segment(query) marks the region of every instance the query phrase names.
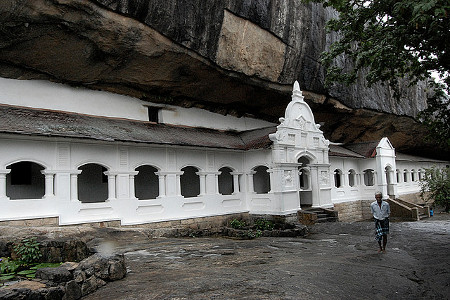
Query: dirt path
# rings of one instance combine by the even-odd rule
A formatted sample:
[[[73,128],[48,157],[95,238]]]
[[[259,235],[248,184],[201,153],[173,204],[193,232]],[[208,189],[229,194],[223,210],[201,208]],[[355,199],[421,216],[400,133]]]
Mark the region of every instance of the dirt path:
[[[317,224],[311,227],[311,233],[308,237],[288,238],[263,238],[247,241],[217,238],[149,239],[143,230],[129,231],[105,230],[89,243],[105,252],[111,251],[125,253],[129,271],[126,279],[110,283],[85,298],[85,300],[102,299],[440,299],[449,299],[450,295],[450,217],[446,214],[441,214],[424,221],[392,223],[387,254],[377,254],[371,222]]]

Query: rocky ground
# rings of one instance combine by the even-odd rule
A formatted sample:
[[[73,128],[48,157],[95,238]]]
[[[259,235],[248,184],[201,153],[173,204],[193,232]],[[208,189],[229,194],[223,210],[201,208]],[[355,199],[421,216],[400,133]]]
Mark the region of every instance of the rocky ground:
[[[373,222],[337,223],[316,224],[310,227],[310,233],[307,237],[285,238],[259,238],[252,240],[235,240],[227,238],[150,238],[145,229],[121,230],[109,228],[92,229],[80,228],[71,233],[89,241],[89,245],[104,253],[114,252],[125,253],[129,273],[125,279],[109,283],[83,299],[301,299],[450,299],[449,275],[450,263],[450,215],[437,212],[434,217],[417,222],[397,222],[391,224],[391,231],[386,254],[377,254],[376,242],[373,238]],[[59,236],[64,232],[58,229],[44,234]]]

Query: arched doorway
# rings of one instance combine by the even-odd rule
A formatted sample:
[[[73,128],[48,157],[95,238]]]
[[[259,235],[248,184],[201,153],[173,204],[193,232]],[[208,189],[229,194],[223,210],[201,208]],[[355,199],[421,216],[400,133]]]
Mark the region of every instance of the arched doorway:
[[[200,192],[200,178],[198,174],[196,173],[200,171],[195,167],[191,166],[187,166],[181,169],[183,173],[180,177],[181,191],[181,195],[186,198],[199,196]]]
[[[158,169],[152,166],[148,165],[144,165],[135,169],[139,172],[135,177],[135,196],[140,200],[156,199],[159,195],[159,177],[154,173],[158,172]]]
[[[309,167],[310,161],[307,157],[302,156],[298,160],[299,165],[298,169],[299,179],[299,188],[300,207],[311,207],[313,202],[312,201],[312,193],[311,176]]]
[[[82,171],[78,176],[78,199],[83,203],[92,203],[105,202],[108,198],[108,180],[107,175],[103,174],[108,170],[103,166],[98,164],[92,163],[91,163],[80,166],[78,169]]]
[[[223,167],[218,170],[222,173],[218,176],[219,194],[226,195],[230,195],[232,194],[234,190],[233,177],[232,173],[232,169],[228,167]]]
[[[253,179],[254,191],[258,194],[264,194],[269,193],[270,189],[270,176],[268,172],[268,167],[264,166],[258,166],[253,169],[256,173],[254,174]]]
[[[6,194],[11,200],[18,199],[42,199],[45,193],[45,175],[40,172],[46,168],[38,164],[30,161],[22,161],[10,165],[5,168],[12,170],[6,177]]]

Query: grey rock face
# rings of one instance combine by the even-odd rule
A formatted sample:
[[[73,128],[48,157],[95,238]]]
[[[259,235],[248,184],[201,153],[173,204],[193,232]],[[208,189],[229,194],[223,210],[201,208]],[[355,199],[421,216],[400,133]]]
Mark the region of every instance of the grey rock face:
[[[395,115],[415,116],[426,104],[424,87],[403,88],[403,99],[396,101],[387,86],[377,85],[367,88],[363,75],[351,87],[335,86],[329,89],[324,86],[324,71],[319,62],[319,56],[336,37],[326,33],[324,27],[333,12],[317,4],[305,4],[300,1],[278,0],[194,0],[190,1],[172,0],[93,0],[89,1],[63,0],[46,1],[42,0],[26,1],[4,0],[0,2],[0,76],[21,79],[45,79],[128,95],[149,101],[189,107],[196,107],[234,116],[250,115],[275,122],[282,116],[289,101],[293,82],[298,79],[302,90],[324,132],[325,136],[335,142],[359,142],[366,138],[379,139],[393,128],[398,129],[405,127]],[[410,119],[406,130],[397,135],[394,147],[418,154],[428,153],[435,146],[427,142],[416,152],[417,140],[423,140],[426,133],[416,121]],[[373,111],[392,114],[380,116],[382,124],[364,126],[373,115]],[[349,129],[347,120],[361,125]]]
[[[336,13],[318,4],[306,4],[301,1],[275,0],[252,0],[204,1],[200,0],[188,1],[106,0],[95,0],[110,9],[138,20],[148,25],[164,35],[227,69],[262,78],[281,84],[292,84],[295,80],[299,81],[302,88],[317,93],[331,95],[352,108],[369,108],[391,113],[415,116],[417,112],[425,107],[425,97],[423,87],[412,88],[402,87],[404,97],[399,102],[394,99],[388,86],[378,85],[368,88],[362,75],[352,87],[336,86],[328,90],[324,86],[324,71],[319,62],[319,55],[327,49],[336,38],[335,34],[328,34],[324,28],[328,19],[336,17]],[[248,74],[238,63],[230,65],[221,63],[220,57],[225,55],[232,56],[237,52],[252,49],[254,53],[262,53],[265,49],[257,30],[271,35],[285,45],[286,50],[282,52],[283,58],[275,69],[271,72],[270,76],[258,74]],[[242,39],[237,47],[229,47],[225,50],[220,47],[229,14],[243,20],[247,20],[258,28],[247,33],[242,29],[238,31]],[[259,63],[267,67],[274,63],[271,58],[258,56]],[[237,61],[242,63],[246,59],[241,58]]]
[[[236,104],[244,112],[279,116],[279,110],[270,111],[261,109],[268,103],[268,98],[286,101],[290,86],[295,80],[299,81],[302,89],[316,93],[332,96],[351,108],[368,108],[387,112],[414,116],[425,104],[423,88],[405,88],[404,99],[397,104],[387,86],[365,87],[364,77],[351,87],[337,86],[328,91],[323,85],[324,72],[319,62],[319,56],[335,38],[324,31],[326,20],[333,16],[333,12],[317,4],[305,4],[300,1],[276,0],[219,0],[207,1],[199,0],[187,1],[171,0],[94,0],[82,3],[73,0],[48,2],[40,0],[30,2],[6,0],[0,4],[0,20],[3,25],[2,30],[0,62],[2,68],[0,76],[15,78],[42,78],[90,86],[149,99],[153,95],[169,97],[163,101],[182,102],[181,98],[204,103]],[[221,83],[222,89],[212,88],[217,81]],[[249,104],[260,98],[259,105]],[[260,88],[266,93],[257,93]]]

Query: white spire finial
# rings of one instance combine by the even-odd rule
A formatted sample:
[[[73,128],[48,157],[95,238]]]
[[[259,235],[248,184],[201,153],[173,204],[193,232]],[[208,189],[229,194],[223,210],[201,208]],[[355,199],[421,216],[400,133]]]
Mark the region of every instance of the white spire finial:
[[[295,81],[294,84],[292,96],[292,99],[295,100],[304,101],[303,98],[302,91],[301,93],[300,87],[298,81]]]

